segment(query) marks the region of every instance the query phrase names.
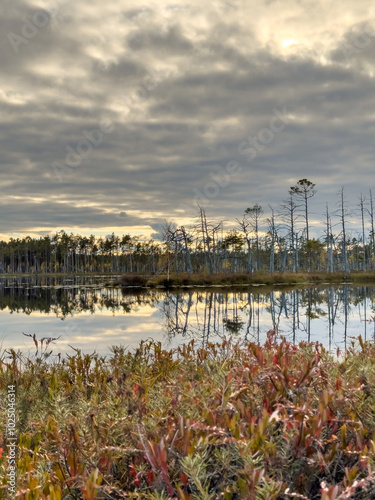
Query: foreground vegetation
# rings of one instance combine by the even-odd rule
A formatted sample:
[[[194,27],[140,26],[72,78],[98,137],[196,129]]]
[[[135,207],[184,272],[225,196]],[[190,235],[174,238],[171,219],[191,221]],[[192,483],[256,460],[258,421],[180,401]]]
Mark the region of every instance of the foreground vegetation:
[[[155,341],[142,342],[135,352],[113,346],[111,355],[105,358],[96,354],[86,355],[77,350],[65,360],[50,354],[50,340],[34,341],[37,348],[36,355],[27,358],[13,351],[2,353],[0,366],[1,430],[6,428],[7,410],[5,404],[8,384],[16,385],[17,432],[19,436],[17,496],[26,500],[67,498],[100,499],[120,498],[161,499],[301,499],[375,499],[375,345],[361,341],[336,357],[326,352],[321,345],[302,343],[295,345],[279,339],[271,331],[264,346],[230,341],[198,347],[193,342],[173,350],[165,350]],[[0,480],[5,487],[7,468],[5,450],[0,461]],[[4,430],[2,448],[6,450],[6,435]],[[0,488],[1,499],[6,497],[5,488]]]

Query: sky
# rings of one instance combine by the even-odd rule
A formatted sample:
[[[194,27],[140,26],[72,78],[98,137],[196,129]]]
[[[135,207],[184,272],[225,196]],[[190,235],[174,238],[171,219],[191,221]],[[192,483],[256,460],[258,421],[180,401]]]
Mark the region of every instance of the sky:
[[[321,232],[326,201],[331,212],[337,211],[338,191],[343,185],[347,202],[354,212],[361,192],[368,198],[369,189],[374,188],[375,137],[375,3],[368,0],[223,0],[201,1],[146,0],[87,1],[77,0],[2,0],[0,7],[0,146],[0,238],[49,235],[61,229],[74,233],[104,235],[112,232],[158,238],[164,219],[187,225],[193,222],[199,202],[211,220],[225,220],[229,228],[254,203],[277,209],[288,196],[289,187],[305,177],[316,184],[317,193],[311,200],[311,232]]]

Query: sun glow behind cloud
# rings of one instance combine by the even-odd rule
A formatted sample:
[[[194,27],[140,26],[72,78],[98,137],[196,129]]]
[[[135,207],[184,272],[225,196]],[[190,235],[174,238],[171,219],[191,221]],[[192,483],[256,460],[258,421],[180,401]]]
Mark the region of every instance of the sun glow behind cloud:
[[[299,43],[297,40],[289,39],[284,39],[286,40],[282,40],[282,44],[283,48],[286,48]]]

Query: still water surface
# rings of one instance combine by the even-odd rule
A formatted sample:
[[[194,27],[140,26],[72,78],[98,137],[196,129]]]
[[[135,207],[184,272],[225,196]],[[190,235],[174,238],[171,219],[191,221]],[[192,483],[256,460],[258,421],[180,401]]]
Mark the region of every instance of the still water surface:
[[[327,286],[289,290],[282,288],[265,292],[256,287],[236,289],[228,292],[218,288],[189,289],[177,292],[166,292],[162,290],[131,290],[123,291],[119,288],[107,288],[104,283],[115,278],[92,277],[66,278],[0,278],[0,339],[3,348],[11,347],[25,351],[33,348],[33,342],[22,334],[36,334],[37,338],[50,337],[61,337],[54,343],[54,352],[71,352],[69,345],[87,352],[107,353],[111,345],[124,345],[135,348],[142,339],[151,338],[162,341],[165,347],[173,347],[194,337],[199,342],[216,341],[225,336],[231,335],[245,339],[263,342],[269,329],[276,329],[282,335],[295,342],[302,340],[318,341],[330,348],[343,347],[350,342],[350,337],[362,336],[370,340],[375,337],[374,309],[375,287],[342,285],[333,287]]]

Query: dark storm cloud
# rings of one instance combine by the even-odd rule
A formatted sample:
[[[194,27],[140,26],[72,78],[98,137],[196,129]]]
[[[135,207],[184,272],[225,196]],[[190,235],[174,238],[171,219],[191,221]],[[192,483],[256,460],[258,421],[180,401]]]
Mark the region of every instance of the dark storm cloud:
[[[0,233],[28,232],[28,228],[95,227],[104,235],[111,228],[149,227],[149,235],[159,236],[162,219],[185,217],[195,214],[197,197],[230,162],[236,161],[241,166],[206,204],[211,215],[233,221],[247,207],[257,202],[276,206],[288,195],[288,188],[300,178],[307,177],[317,183],[318,192],[312,208],[319,217],[326,199],[334,200],[339,185],[351,185],[349,197],[371,187],[375,156],[374,37],[367,21],[354,1],[348,1],[346,6],[354,19],[349,23],[341,13],[339,1],[319,10],[313,2],[306,2],[305,13],[295,1],[289,1],[289,10],[281,2],[247,4],[234,1],[232,7],[219,1],[206,6],[197,1],[188,6],[149,2],[142,6],[128,2],[104,3],[94,0],[89,8],[82,2],[62,2],[51,20],[14,50],[8,34],[23,36],[24,26],[41,9],[30,2],[3,3],[0,21],[1,45],[0,123],[2,214]],[[64,166],[69,151],[77,152],[92,131],[98,129],[103,120],[111,120],[112,128],[87,155],[81,155],[77,166],[68,166],[60,180],[52,167],[55,161]],[[286,116],[285,126],[249,161],[243,151],[250,148],[252,138],[266,134],[276,110]],[[372,7],[366,3],[369,20]]]

